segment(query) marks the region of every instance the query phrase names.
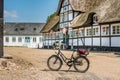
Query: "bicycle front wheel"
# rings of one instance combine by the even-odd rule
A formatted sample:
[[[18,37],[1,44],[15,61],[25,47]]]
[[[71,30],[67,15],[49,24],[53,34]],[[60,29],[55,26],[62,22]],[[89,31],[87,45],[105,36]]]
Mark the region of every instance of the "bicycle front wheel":
[[[50,70],[57,71],[61,68],[62,64],[62,60],[56,55],[53,55],[49,57],[47,61],[47,65]]]
[[[78,57],[77,57],[74,62],[74,66],[75,70],[77,70],[79,72],[83,73],[87,71],[89,67],[89,61],[86,57],[82,56]]]

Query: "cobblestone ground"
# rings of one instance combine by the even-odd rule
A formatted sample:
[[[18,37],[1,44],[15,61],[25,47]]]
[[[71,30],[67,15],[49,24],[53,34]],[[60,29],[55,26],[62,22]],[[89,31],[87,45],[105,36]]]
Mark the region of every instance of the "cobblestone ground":
[[[120,56],[113,53],[100,53],[90,52],[88,58],[90,61],[90,66],[89,70],[85,73],[81,73],[75,72],[74,68],[71,69],[70,72],[67,72],[65,71],[69,68],[65,65],[64,64],[60,70],[61,71],[50,71],[47,66],[46,63],[47,60],[50,55],[54,54],[54,50],[36,49],[21,48],[9,47],[5,47],[4,49],[4,53],[7,54],[11,55],[14,58],[9,60],[7,59],[0,59],[1,62],[0,63],[2,63],[2,65],[0,65],[0,80],[120,80],[120,75],[119,77],[120,71]],[[63,52],[68,58],[70,55],[71,51],[63,51]],[[7,63],[7,66],[5,66],[5,63]]]

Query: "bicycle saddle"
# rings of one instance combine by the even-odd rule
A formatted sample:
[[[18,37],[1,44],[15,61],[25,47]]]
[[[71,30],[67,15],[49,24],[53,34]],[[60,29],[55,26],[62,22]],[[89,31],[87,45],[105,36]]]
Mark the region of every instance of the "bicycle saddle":
[[[77,49],[77,52],[81,54],[85,54],[87,51],[83,49]]]

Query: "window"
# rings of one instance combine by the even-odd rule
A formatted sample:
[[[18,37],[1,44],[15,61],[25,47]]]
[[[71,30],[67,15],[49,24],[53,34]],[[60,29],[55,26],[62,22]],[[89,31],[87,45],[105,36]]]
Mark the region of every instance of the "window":
[[[84,29],[79,30],[82,32],[80,32],[82,37],[83,35],[84,37]]]
[[[49,39],[49,34],[47,32],[45,35],[46,40],[47,39]]]
[[[72,10],[71,5],[69,5],[69,10]]]
[[[61,14],[60,17],[60,22],[63,22],[63,14]]]
[[[63,6],[65,6],[69,4],[68,0],[65,0],[62,5]]]
[[[75,31],[70,31],[72,32],[71,37],[77,37],[78,33],[78,30],[73,30]]]
[[[22,42],[22,37],[18,37],[18,42]]]
[[[25,28],[20,28],[21,31],[25,30],[23,29]]]
[[[86,35],[88,36],[92,35],[91,29],[86,29]]]
[[[93,24],[97,24],[98,18],[96,14],[94,15],[93,16]]]
[[[54,33],[51,35],[53,40],[54,38],[55,40],[55,33]]]
[[[68,21],[68,14],[66,12],[64,15],[64,21]]]
[[[84,29],[79,29],[78,32],[78,36],[81,37],[84,35]]]
[[[9,37],[6,37],[5,40],[5,42],[9,42]]]
[[[65,7],[63,8],[64,12],[67,11],[67,8]]]
[[[72,20],[73,18],[73,12],[70,12],[69,15],[69,20]]]
[[[69,6],[65,6],[64,8],[63,6],[63,12],[65,12],[69,10]]]
[[[60,38],[59,33],[58,31],[56,34],[56,39],[59,39]]]
[[[16,42],[16,37],[12,37],[12,42]]]
[[[17,29],[16,27],[14,31],[18,31],[18,27]]]
[[[60,28],[63,28],[64,26],[62,22],[60,25]]]
[[[105,35],[109,35],[109,27],[107,26],[105,27],[103,27],[102,30],[102,34]]]
[[[33,37],[33,42],[36,42],[36,37]]]
[[[69,23],[67,21],[65,24],[64,22],[64,27],[69,27]]]
[[[63,9],[62,7],[60,13],[63,13]]]
[[[78,12],[74,12],[74,18],[78,16]]]
[[[25,41],[26,43],[30,43],[30,37],[25,37]]]
[[[118,24],[117,26],[113,26],[112,29],[112,34],[120,34],[120,26]]]
[[[39,40],[39,42],[42,42],[42,37],[40,37]]]
[[[94,35],[98,35],[98,28],[93,28],[92,34]]]
[[[34,32],[36,29],[37,28],[33,28]]]
[[[94,35],[95,35],[95,31],[96,32],[94,27],[92,33]]]

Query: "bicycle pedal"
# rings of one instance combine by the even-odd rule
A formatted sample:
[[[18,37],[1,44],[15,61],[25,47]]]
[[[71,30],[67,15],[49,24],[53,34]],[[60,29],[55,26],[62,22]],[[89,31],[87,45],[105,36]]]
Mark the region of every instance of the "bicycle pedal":
[[[67,71],[68,72],[71,68],[73,66],[70,66]]]

